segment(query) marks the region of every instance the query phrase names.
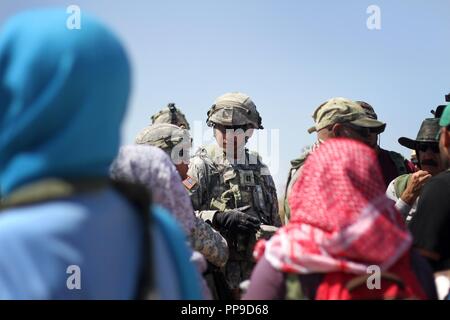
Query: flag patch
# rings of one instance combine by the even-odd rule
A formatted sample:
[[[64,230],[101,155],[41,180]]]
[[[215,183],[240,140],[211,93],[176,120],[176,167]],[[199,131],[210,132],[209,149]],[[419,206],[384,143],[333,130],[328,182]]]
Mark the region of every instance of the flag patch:
[[[189,190],[191,190],[197,183],[194,178],[193,178],[189,176],[183,181],[184,186]]]

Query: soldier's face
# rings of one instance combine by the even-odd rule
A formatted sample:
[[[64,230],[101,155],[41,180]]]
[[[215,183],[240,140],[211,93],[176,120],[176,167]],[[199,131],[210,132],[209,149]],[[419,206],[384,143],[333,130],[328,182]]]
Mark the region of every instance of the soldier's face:
[[[217,142],[219,146],[223,148],[228,153],[234,152],[236,156],[240,151],[240,150],[244,149],[245,145],[248,140],[253,134],[253,129],[248,129],[244,127],[228,127],[217,125],[214,128],[214,135]]]

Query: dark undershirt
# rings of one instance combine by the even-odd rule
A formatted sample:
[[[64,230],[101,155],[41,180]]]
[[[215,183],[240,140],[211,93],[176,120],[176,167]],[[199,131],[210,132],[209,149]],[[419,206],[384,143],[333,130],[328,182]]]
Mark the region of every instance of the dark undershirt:
[[[428,259],[435,272],[438,271],[450,269],[450,171],[446,171],[432,178],[424,187],[418,203],[417,210],[412,219],[409,226],[414,239],[414,246],[419,249],[425,250],[440,256],[439,260]]]
[[[398,177],[400,174],[396,165],[392,159],[390,155],[389,151],[380,148],[378,154],[378,161],[381,168],[382,173],[386,188],[387,188],[391,181]],[[406,161],[405,162],[406,170],[410,173],[414,172],[413,165]]]

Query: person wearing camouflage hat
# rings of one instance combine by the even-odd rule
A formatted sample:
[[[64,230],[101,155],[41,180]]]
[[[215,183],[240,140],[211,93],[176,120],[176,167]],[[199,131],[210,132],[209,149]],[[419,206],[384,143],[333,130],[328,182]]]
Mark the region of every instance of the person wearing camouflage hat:
[[[278,213],[278,207],[276,190],[274,182],[267,167],[261,160],[258,154],[245,148],[245,144],[252,135],[254,129],[263,129],[262,120],[256,106],[249,96],[242,93],[235,92],[225,94],[219,97],[207,113],[207,124],[213,128],[217,144],[201,147],[192,159],[189,166],[188,177],[184,182],[198,216],[212,224],[228,241],[230,252],[230,258],[225,267],[220,270],[225,277],[227,285],[231,292],[232,298],[239,298],[239,284],[249,278],[254,265],[252,254],[254,245],[259,238],[269,236],[281,225]]]
[[[171,124],[161,123],[152,125],[143,129],[137,136],[135,140],[136,144],[153,146],[161,149],[170,156],[182,180],[187,179],[187,174],[191,144],[191,138],[187,130]],[[208,262],[218,267],[223,267],[227,261],[229,256],[228,246],[226,240],[207,223],[198,217],[195,216],[193,229],[190,238],[193,249],[203,254]],[[172,199],[171,203],[178,203],[180,209],[188,206],[181,203],[185,197],[181,194],[177,199]],[[189,201],[189,206],[193,211],[191,203],[184,186],[181,186],[183,192],[186,193],[186,197]],[[133,162],[138,162],[136,158]],[[155,163],[151,166],[159,165]]]
[[[190,126],[185,116],[180,109],[176,107],[174,103],[169,103],[167,106],[155,114],[151,118],[152,124],[163,123],[172,124],[181,127],[185,129],[190,130]]]
[[[393,180],[389,185],[386,192],[387,196],[396,202],[396,206],[405,218],[408,224],[416,211],[419,196],[424,185],[431,177],[436,175],[444,170],[440,157],[438,142],[436,137],[439,131],[439,119],[433,118],[423,120],[416,139],[412,139],[404,137],[399,138],[399,143],[405,147],[415,150],[418,162],[419,171],[412,173],[401,175]]]
[[[311,133],[315,131],[319,132],[327,127],[331,131],[337,128],[332,128],[330,127],[336,124],[344,124],[352,126],[354,129],[362,128],[371,128],[379,130],[384,130],[386,124],[379,121],[370,116],[368,116],[362,106],[356,102],[345,98],[338,97],[328,100],[317,108],[313,115],[313,118],[315,122],[315,126],[309,129],[308,132]],[[361,138],[361,132],[357,132],[356,137],[366,143],[367,141],[365,135]]]
[[[288,198],[293,186],[300,176],[302,167],[308,156],[317,149],[320,145],[329,139],[339,137],[344,137],[357,140],[370,145],[370,136],[372,132],[379,132],[384,131],[386,124],[375,119],[367,115],[364,109],[358,103],[346,98],[336,97],[329,100],[323,103],[317,108],[312,116],[316,124],[307,131],[310,133],[317,132],[317,141],[310,147],[305,149],[300,157],[291,161],[291,166],[286,185],[284,197],[284,223],[287,224],[290,218],[290,210]]]

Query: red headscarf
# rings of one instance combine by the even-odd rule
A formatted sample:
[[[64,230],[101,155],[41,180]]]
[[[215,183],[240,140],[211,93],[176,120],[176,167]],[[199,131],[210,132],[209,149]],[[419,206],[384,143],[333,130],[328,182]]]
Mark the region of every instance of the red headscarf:
[[[340,272],[365,274],[369,265],[378,265],[382,271],[390,268],[407,252],[411,245],[411,237],[400,215],[394,207],[394,203],[385,196],[385,188],[375,152],[367,146],[353,140],[343,139],[332,139],[323,144],[309,156],[302,170],[302,175],[293,187],[289,201],[292,217],[290,223],[282,228],[267,242],[259,242],[255,249],[255,257],[259,258],[263,255],[278,270],[303,274]]]

